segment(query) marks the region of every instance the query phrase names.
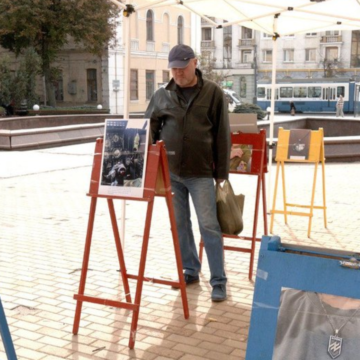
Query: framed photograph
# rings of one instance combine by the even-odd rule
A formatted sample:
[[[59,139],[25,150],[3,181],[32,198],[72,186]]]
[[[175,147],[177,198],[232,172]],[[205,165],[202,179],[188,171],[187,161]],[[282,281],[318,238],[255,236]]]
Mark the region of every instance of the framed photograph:
[[[288,359],[295,360],[314,359],[319,360],[340,359],[353,359],[358,357],[360,350],[360,254],[338,250],[282,244],[280,238],[276,236],[264,236],[262,240],[259,258],[246,356],[246,360],[280,360]]]
[[[305,129],[291,129],[290,132],[289,144],[288,155],[288,159],[295,160],[308,160],[309,156],[310,144],[311,134],[311,130]]]
[[[107,119],[105,124],[102,159],[101,165],[99,194],[129,197],[142,197],[143,195],[146,165],[149,134],[149,119]]]
[[[230,171],[235,171],[244,173],[249,172],[251,172],[252,157],[252,153],[253,149],[252,145],[242,144],[233,144],[231,148],[230,159]]]

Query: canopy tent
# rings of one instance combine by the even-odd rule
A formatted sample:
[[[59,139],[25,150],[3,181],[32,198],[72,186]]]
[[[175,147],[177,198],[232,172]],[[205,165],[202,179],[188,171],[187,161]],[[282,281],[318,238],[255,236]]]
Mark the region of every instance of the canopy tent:
[[[329,30],[349,30],[360,29],[360,0],[270,0],[224,0],[139,0],[135,2],[129,1],[126,5],[116,0],[109,0],[124,10],[124,14],[144,8],[152,8],[166,6],[181,6],[205,19],[215,27],[221,28],[237,24],[262,32],[273,35],[272,81],[270,127],[269,134],[269,164],[272,160],[272,153],[274,118],[276,68],[277,38],[286,35],[310,32],[317,32]],[[129,24],[124,29],[128,29],[125,44],[127,50],[125,56],[130,57],[130,41]],[[129,91],[124,91],[125,95],[124,104],[124,117],[128,116]],[[268,193],[270,197],[271,166],[269,166],[268,187]],[[129,90],[128,71],[125,71],[125,85]],[[219,23],[209,18],[227,20]],[[125,60],[125,66],[129,62]]]

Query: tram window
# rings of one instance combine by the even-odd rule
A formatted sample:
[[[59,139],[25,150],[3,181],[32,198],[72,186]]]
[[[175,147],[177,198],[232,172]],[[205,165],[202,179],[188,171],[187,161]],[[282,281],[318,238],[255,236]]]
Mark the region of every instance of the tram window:
[[[320,98],[321,96],[321,87],[308,87],[308,97],[311,98]],[[325,89],[324,90],[325,92]]]
[[[291,87],[280,87],[280,98],[292,98],[293,96],[293,88]]]
[[[265,87],[258,87],[258,91],[257,94],[258,98],[265,98]]]
[[[294,98],[306,98],[307,96],[307,88],[305,87],[294,87]]]
[[[345,96],[345,87],[343,86],[338,86],[337,89],[337,96],[338,98],[341,94],[344,98]]]

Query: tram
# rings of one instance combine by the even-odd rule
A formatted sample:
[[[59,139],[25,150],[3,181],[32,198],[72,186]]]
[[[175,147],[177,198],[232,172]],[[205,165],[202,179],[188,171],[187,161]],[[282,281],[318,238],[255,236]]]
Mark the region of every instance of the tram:
[[[287,79],[277,80],[275,87],[276,91],[275,98],[275,112],[290,112],[290,102],[294,102],[296,108],[296,112],[325,113],[325,112],[332,113],[336,112],[336,103],[339,96],[342,95],[344,99],[344,113],[360,113],[360,83],[346,79],[334,78],[322,79]],[[271,82],[262,82],[260,81],[257,86],[257,103],[264,111],[270,106],[271,98]]]

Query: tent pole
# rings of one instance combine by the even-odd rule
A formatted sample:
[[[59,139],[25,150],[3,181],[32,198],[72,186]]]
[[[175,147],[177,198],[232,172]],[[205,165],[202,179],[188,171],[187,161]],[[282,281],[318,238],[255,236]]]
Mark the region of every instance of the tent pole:
[[[130,16],[124,16],[123,12],[123,26],[124,32],[123,37],[125,46],[124,61],[123,72],[124,70],[124,83],[123,87],[124,91],[123,102],[123,119],[129,119],[129,114],[130,92],[130,63],[131,45],[130,22]],[[121,199],[121,221],[120,232],[122,247],[125,248],[125,227],[126,205],[126,201]]]
[[[267,200],[267,204],[271,204],[271,195],[272,191],[271,184],[271,172],[273,152],[273,145],[274,123],[275,100],[276,90],[276,75],[277,53],[277,39],[279,36],[277,33],[277,25],[278,13],[274,18],[274,23],[273,27],[274,31],[273,39],[272,62],[272,71],[271,94],[271,109],[270,118],[269,135],[268,133],[269,139],[268,170],[267,193],[268,197]]]

